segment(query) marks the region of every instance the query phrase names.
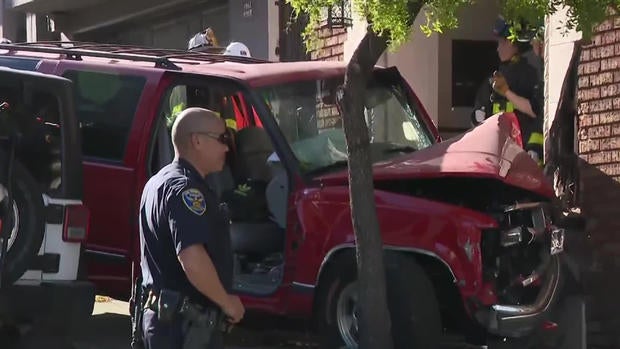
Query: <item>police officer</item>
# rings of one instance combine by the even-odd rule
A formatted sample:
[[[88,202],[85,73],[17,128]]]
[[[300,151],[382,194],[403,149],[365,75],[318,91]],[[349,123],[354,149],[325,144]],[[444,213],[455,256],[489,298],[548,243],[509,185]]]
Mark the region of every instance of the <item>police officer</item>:
[[[228,140],[224,122],[212,111],[200,108],[188,108],[178,115],[172,127],[172,136],[175,152],[175,160],[163,168],[147,182],[142,195],[139,218],[140,222],[142,283],[146,292],[142,324],[144,347],[148,349],[158,349],[223,348],[223,333],[217,325],[218,317],[212,314],[222,314],[230,324],[239,322],[244,317],[244,308],[239,298],[231,293],[233,273],[233,263],[229,231],[229,222],[223,205],[219,204],[215,194],[207,185],[205,178],[207,174],[222,170],[228,148]]]

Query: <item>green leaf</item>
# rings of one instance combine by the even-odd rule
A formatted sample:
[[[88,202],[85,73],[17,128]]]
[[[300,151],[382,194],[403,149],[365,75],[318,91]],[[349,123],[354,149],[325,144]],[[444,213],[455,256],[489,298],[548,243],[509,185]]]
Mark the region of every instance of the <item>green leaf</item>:
[[[419,30],[428,37],[434,33],[441,34],[458,27],[458,11],[464,6],[472,5],[476,0],[351,0],[353,12],[370,23],[369,27],[377,34],[388,36],[389,50],[394,50],[410,39],[412,17],[418,15],[409,13],[409,4],[419,1],[424,5],[421,11],[425,15],[426,23],[419,26]],[[510,37],[512,41],[517,39],[521,20],[541,26],[546,17],[567,6],[567,19],[563,26],[563,30],[576,30],[581,31],[584,38],[589,38],[592,34],[593,27],[606,19],[607,11],[612,7],[617,9],[620,5],[620,0],[497,0],[500,6],[501,13],[508,22],[516,26]],[[295,17],[302,13],[308,15],[309,22],[302,35],[308,50],[316,49],[320,43],[317,28],[321,27],[322,14],[328,6],[336,4],[340,0],[286,0],[294,9]]]

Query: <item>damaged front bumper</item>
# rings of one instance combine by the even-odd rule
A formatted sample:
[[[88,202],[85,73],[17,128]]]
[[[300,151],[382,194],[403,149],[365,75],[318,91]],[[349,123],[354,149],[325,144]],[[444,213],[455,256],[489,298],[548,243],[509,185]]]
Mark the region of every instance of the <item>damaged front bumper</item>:
[[[530,333],[538,327],[542,322],[546,320],[549,312],[558,301],[562,275],[561,259],[559,255],[554,255],[548,260],[545,276],[545,280],[540,289],[538,296],[532,304],[522,305],[507,305],[497,304],[490,307],[490,309],[479,310],[476,314],[476,318],[482,323],[491,334],[506,337],[521,337]]]
[[[533,302],[528,304],[496,304],[487,308],[479,309],[475,314],[476,319],[484,326],[489,333],[497,336],[514,338],[526,336],[532,332],[542,324],[547,319],[550,312],[558,302],[563,275],[562,274],[562,254],[563,246],[553,246],[552,242],[552,252],[538,270],[539,273],[532,273],[540,276],[542,282],[537,295]]]

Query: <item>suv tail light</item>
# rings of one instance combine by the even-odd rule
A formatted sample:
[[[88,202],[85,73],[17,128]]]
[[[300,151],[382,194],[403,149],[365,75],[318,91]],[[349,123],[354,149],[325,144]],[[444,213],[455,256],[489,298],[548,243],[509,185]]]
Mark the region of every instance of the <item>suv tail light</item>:
[[[62,235],[63,241],[70,242],[82,242],[87,239],[89,231],[90,213],[87,207],[83,205],[74,205],[72,206],[67,206],[65,212],[65,222]]]

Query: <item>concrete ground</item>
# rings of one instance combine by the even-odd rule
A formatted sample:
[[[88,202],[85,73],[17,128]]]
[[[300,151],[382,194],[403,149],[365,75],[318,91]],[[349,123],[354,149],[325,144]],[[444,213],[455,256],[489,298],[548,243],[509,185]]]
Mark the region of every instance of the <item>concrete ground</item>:
[[[130,323],[128,303],[110,299],[100,298],[96,304],[92,317],[85,329],[75,340],[75,349],[129,349],[130,333]],[[235,328],[227,339],[228,344],[227,348],[234,349],[251,348],[255,349],[290,348],[316,348],[311,338],[303,333],[295,324],[285,324],[275,319],[268,322],[272,325],[267,328],[259,325],[266,323],[262,321],[251,321],[256,324],[250,328]]]
[[[51,335],[37,335],[29,333],[24,340],[12,341],[8,340],[0,334],[0,349],[38,349],[42,348],[57,349],[130,349],[130,334],[131,326],[127,303],[107,298],[98,298],[92,316],[85,325],[83,330],[69,341]],[[289,320],[269,318],[257,318],[249,314],[244,321],[244,326],[236,327],[227,338],[227,349],[317,349],[316,339],[305,328],[303,324]],[[438,348],[445,349],[456,349],[473,348],[461,343],[459,339],[447,339],[446,343],[438,344]]]

